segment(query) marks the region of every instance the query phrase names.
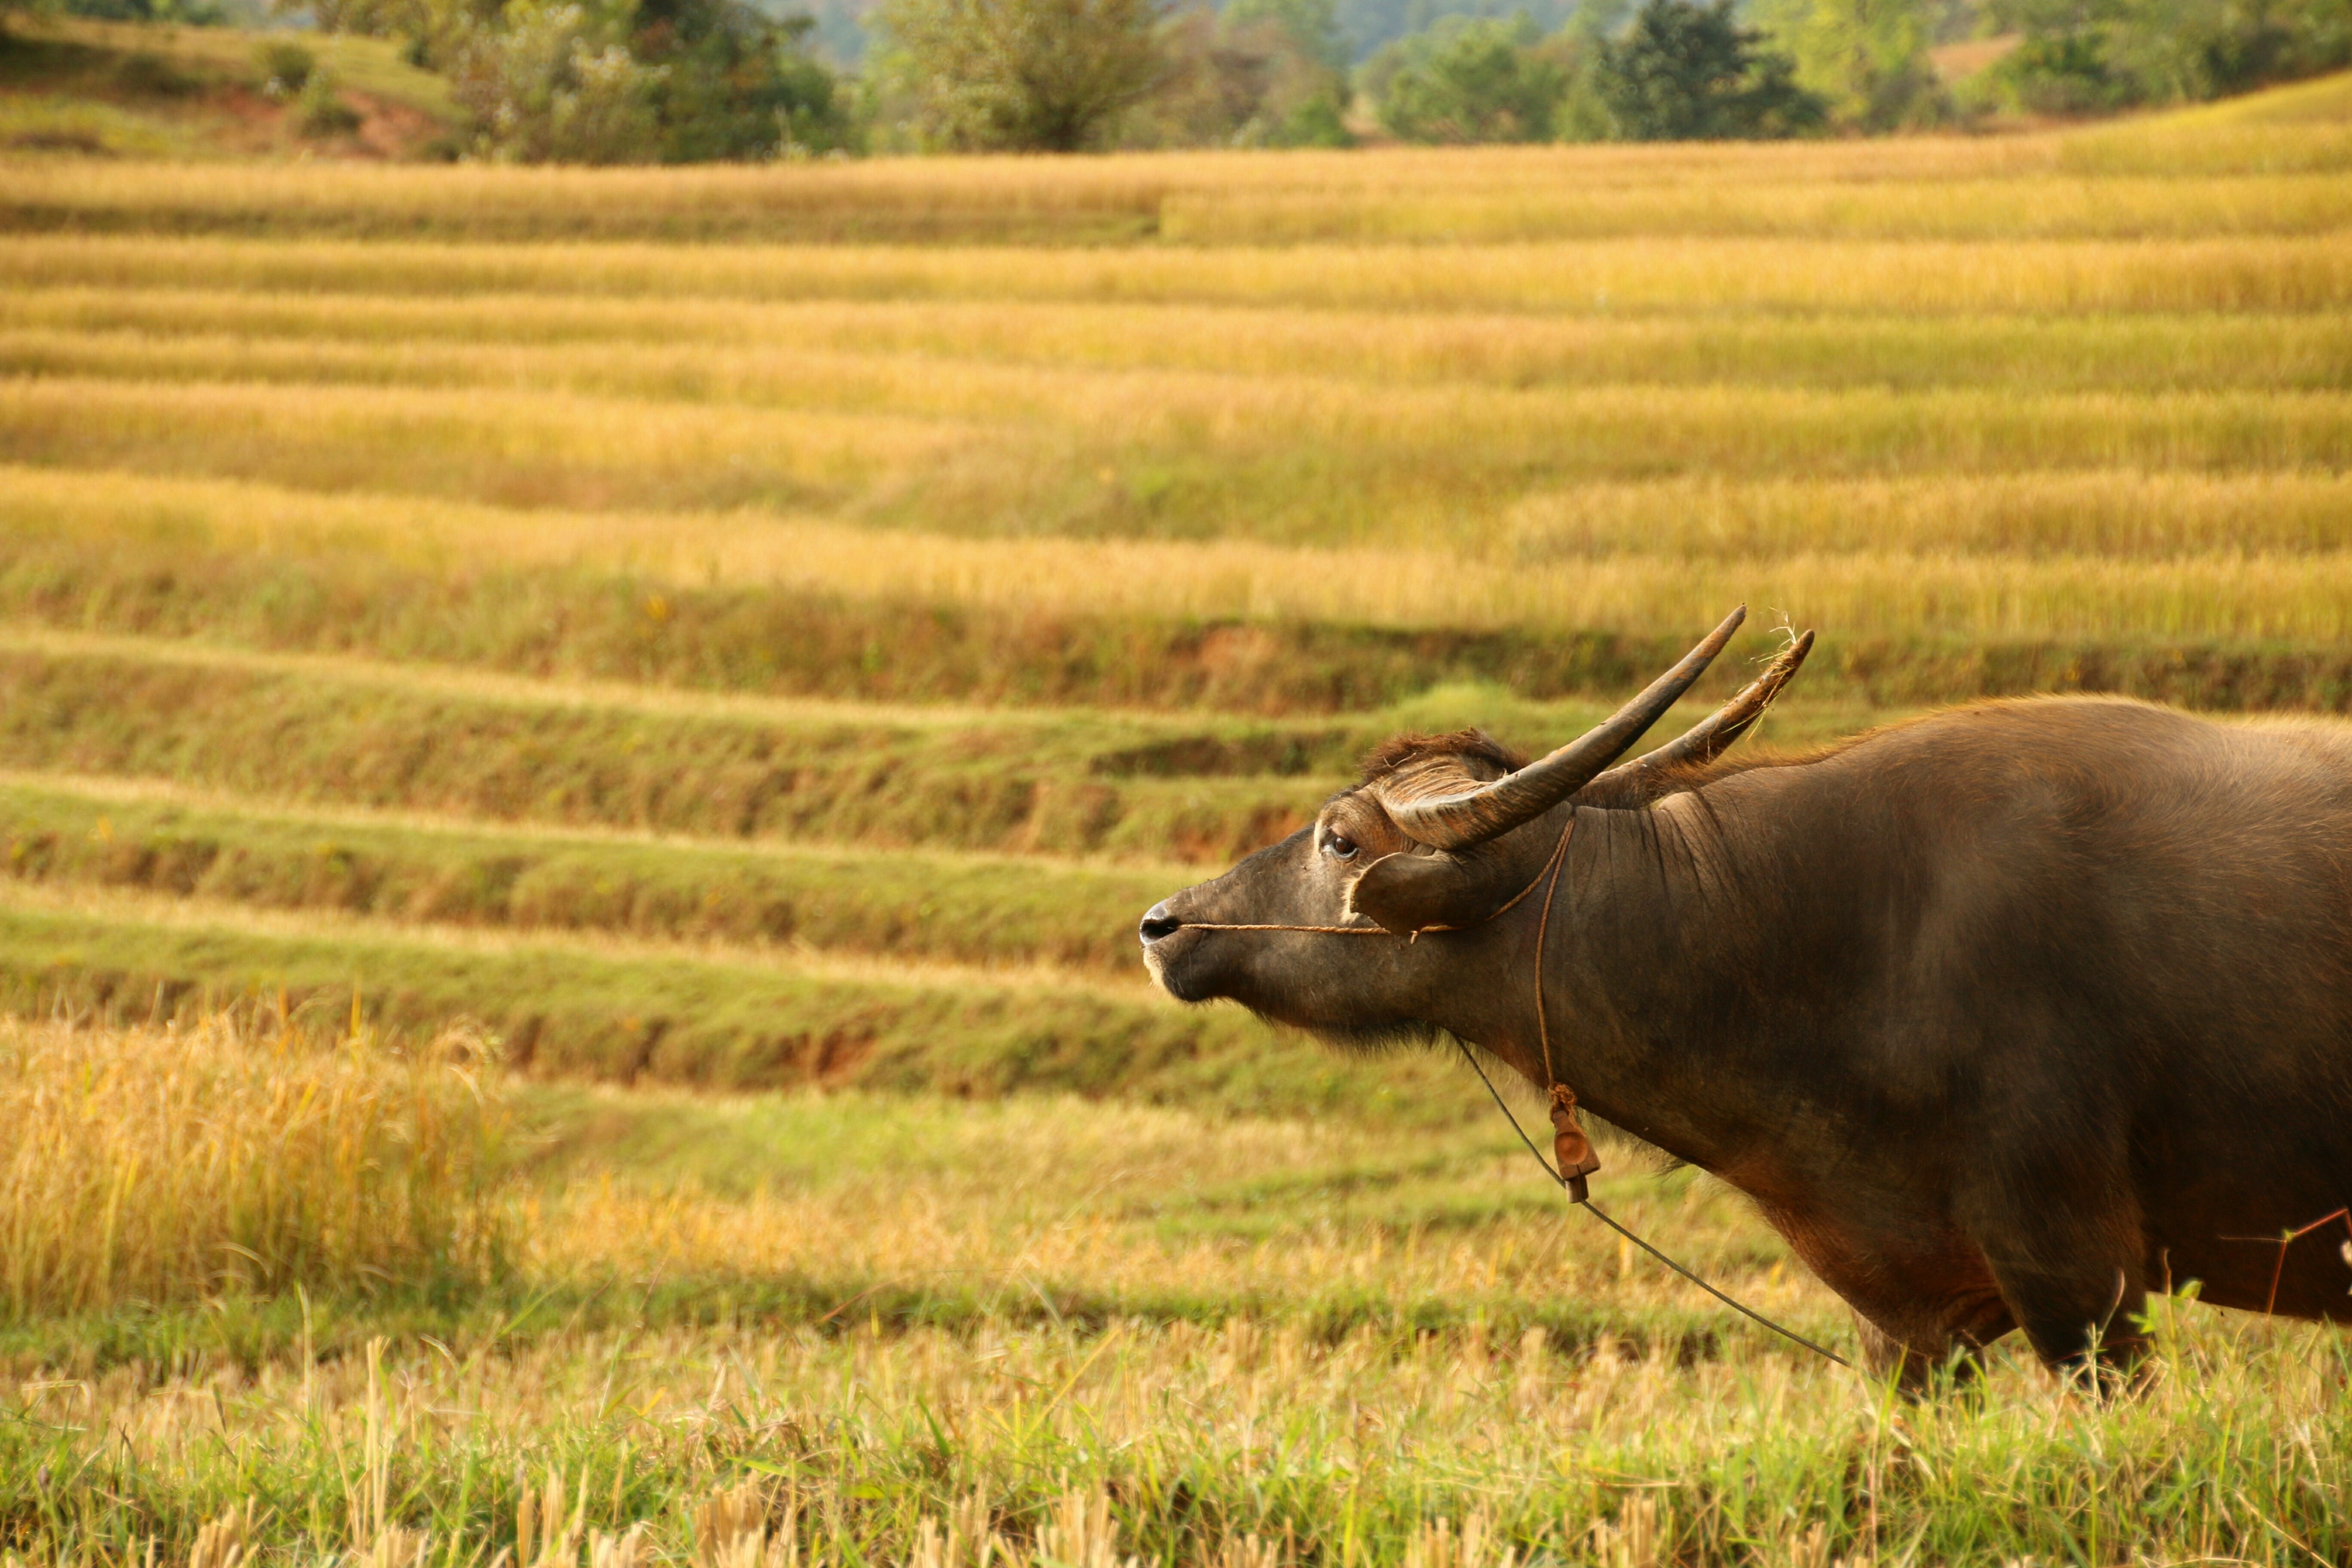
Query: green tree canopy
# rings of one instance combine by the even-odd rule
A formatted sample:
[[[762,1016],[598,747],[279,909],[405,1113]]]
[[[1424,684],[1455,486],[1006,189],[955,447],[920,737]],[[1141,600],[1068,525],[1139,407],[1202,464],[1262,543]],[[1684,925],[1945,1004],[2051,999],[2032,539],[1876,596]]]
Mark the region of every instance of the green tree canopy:
[[[1947,118],[1951,105],[1927,57],[1937,19],[1927,0],[1757,0],[1748,13],[1775,45],[1793,58],[1797,84],[1822,98],[1832,118],[1842,124],[1874,131],[1929,124]]]
[[[748,0],[309,0],[322,27],[408,37],[415,56],[450,77],[453,95],[472,119],[468,151],[498,161],[605,163],[764,159],[794,150],[826,151],[856,141],[853,108],[832,73],[807,47],[808,18],[774,19]]]
[[[1170,66],[1164,79],[1144,102],[1122,119],[1119,144],[1128,147],[1350,145],[1351,139],[1344,124],[1348,86],[1346,74],[1309,45],[1330,9],[1308,0],[1288,19],[1264,7],[1234,5],[1220,16],[1204,8],[1188,9],[1172,17],[1166,30]]]
[[[1231,0],[1224,7],[1221,18],[1226,31],[1239,33],[1261,24],[1276,27],[1302,55],[1336,73],[1347,70],[1350,57],[1349,43],[1339,24],[1336,0]]]
[[[2089,112],[2146,103],[2199,101],[2352,65],[2352,0],[1996,0],[1991,12],[1996,26],[2022,34],[2021,46],[1988,72],[1987,89],[2011,106],[2042,113]]]
[[[1446,17],[1427,31],[1386,45],[1365,70],[1382,126],[1404,140],[1424,142],[1520,142],[1550,139],[1554,112],[1567,89],[1567,76],[1556,61],[1540,52],[1538,34],[1533,21],[1523,14],[1508,20]]]
[[[1787,57],[1758,48],[1761,35],[1737,23],[1731,0],[1696,5],[1688,0],[1645,0],[1626,34],[1599,42],[1595,86],[1619,138],[1636,141],[1754,139],[1799,135],[1822,126],[1826,110],[1819,98],[1795,83],[1793,64]]]
[[[1075,152],[1099,145],[1111,134],[1119,115],[1158,88],[1171,68],[1159,0],[885,0],[877,16],[898,57],[898,74],[913,100],[920,134],[929,144],[964,150]]]

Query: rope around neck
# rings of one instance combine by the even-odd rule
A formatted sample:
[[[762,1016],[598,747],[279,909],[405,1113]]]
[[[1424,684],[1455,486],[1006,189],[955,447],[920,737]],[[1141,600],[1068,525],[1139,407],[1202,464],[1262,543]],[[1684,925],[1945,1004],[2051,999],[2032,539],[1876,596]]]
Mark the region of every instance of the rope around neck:
[[[1547,1177],[1560,1187],[1574,1206],[1586,1211],[1682,1278],[1761,1326],[1843,1368],[1852,1364],[1835,1353],[1754,1310],[1679,1262],[1607,1214],[1589,1198],[1583,1174],[1565,1174],[1545,1159],[1465,1041],[1456,1037],[1457,1046],[1518,1138]],[[1482,925],[1501,916],[1525,900],[1539,883],[1549,882],[1540,908],[1536,960],[1536,1011],[1543,1065],[1549,1084],[1556,1125],[1573,1115],[1577,1096],[1558,1076],[1549,1043],[1543,981],[1549,917],[1575,820],[1574,810],[1544,867],[1520,892],[1475,924]],[[1353,925],[1186,922],[1193,929],[1230,931],[1276,931],[1367,936],[1396,936],[1378,925]],[[1410,943],[1424,933],[1467,929],[1444,925],[1416,928],[1403,938]]]
[[[1455,1042],[1524,1145],[1546,1176],[1570,1195],[1571,1201],[1685,1280],[1760,1325],[1836,1364],[1850,1369],[1851,1364],[1835,1353],[1755,1311],[1679,1262],[1607,1214],[1588,1197],[1576,1197],[1568,1180],[1559,1176],[1527,1134],[1465,1041]]]

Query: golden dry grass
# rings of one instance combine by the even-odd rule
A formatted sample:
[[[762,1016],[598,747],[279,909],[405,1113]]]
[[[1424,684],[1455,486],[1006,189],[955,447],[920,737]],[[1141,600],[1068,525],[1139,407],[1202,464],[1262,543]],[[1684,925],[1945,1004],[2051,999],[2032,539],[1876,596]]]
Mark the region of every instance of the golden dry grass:
[[[1469,1302],[1611,1301],[1633,1321],[1690,1304],[1687,1287],[1544,1198],[1549,1191],[1497,1123],[1439,1137],[1346,1123],[1238,1119],[1172,1108],[1041,1099],[970,1105],[898,1104],[853,1095],[692,1103],[698,1135],[720,1145],[773,1139],[800,1147],[775,1158],[772,1189],[723,1190],[690,1175],[675,1186],[591,1185],[533,1201],[527,1212],[530,1266],[555,1276],[681,1277],[793,1273],[956,1290],[1006,1302],[1035,1285],[1078,1299],[1247,1301],[1269,1314],[1310,1316],[1360,1300],[1408,1315],[1418,1304],[1457,1319]],[[1638,1155],[1618,1148],[1597,1191],[1614,1214],[1667,1235],[1774,1312],[1834,1333],[1843,1308],[1748,1222],[1729,1192],[1705,1181],[1658,1182]],[[614,1109],[659,1115],[664,1095],[596,1094]],[[1315,1189],[1312,1215],[1288,1216],[1288,1189]],[[1159,1215],[1206,1199],[1206,1212],[1160,1224]],[[1423,1223],[1395,1224],[1400,1205]]]
[[[0,298],[0,327],[20,333],[89,334],[96,354],[113,338],[271,340],[319,349],[371,344],[398,374],[398,355],[448,342],[581,350],[630,342],[699,357],[830,354],[1104,370],[1151,369],[1285,377],[1309,375],[1376,384],[1458,382],[1507,386],[1736,382],[1803,387],[2003,385],[2021,390],[2343,389],[2352,379],[2352,318],[2342,316],[1906,317],[1626,318],[1353,311],[1303,312],[1258,308],[940,301],[746,302],[701,298],[614,299],[558,293],[435,297],[67,286],[26,287]]]
[[[1899,240],[2180,239],[2228,235],[2336,234],[2352,223],[2352,188],[2332,172],[2211,178],[2084,178],[1778,181],[1771,178],[1664,181],[1652,184],[1494,192],[1438,188],[1419,192],[1300,192],[1247,188],[1174,193],[1161,203],[1160,232],[1171,239],[1199,245],[1345,242],[1360,244],[1503,242],[1695,235]]]
[[[654,181],[636,172],[486,170],[427,178],[395,169],[336,179],[289,168],[208,170],[193,177],[116,163],[84,172],[38,164],[0,171],[0,201],[41,213],[155,223],[250,214],[239,227],[375,225],[424,232],[543,227],[605,235],[776,227],[783,236],[825,237],[833,224],[880,218],[941,228],[991,218],[999,225],[1127,218],[1163,240],[1190,245],[1481,243],[1696,235],[1899,240],[2151,238],[2335,233],[2352,218],[2340,172],[2162,177],[2037,173],[2018,177],[1923,179],[1899,157],[1876,165],[1782,152],[1776,165],[1701,171],[1668,156],[1554,150],[1546,154],[1390,155],[1376,178],[1302,160],[1294,183],[1230,162],[1153,159],[1052,175],[1016,165],[949,181],[929,167],[875,163],[775,173],[698,170]],[[2022,162],[2013,149],[1985,149],[1979,164]]]
[[[2352,135],[2334,88],[2225,114],[2059,135],[1793,145],[863,163],[676,172],[0,165],[0,573],[28,615],[0,644],[86,676],[40,688],[110,720],[94,668],[258,678],[400,715],[421,695],[600,720],[530,762],[638,778],[632,716],[773,721],[781,780],[821,727],[908,750],[890,768],[976,811],[1037,751],[1180,769],[1117,789],[1309,808],[1349,719],[1298,754],[1225,716],[793,702],[302,653],[378,644],[273,605],[436,618],[435,592],[514,596],[499,635],[397,645],[492,661],[593,601],[623,653],[694,634],[756,674],[779,622],[685,623],[775,591],[890,628],[840,657],[882,658],[927,604],[1116,638],[1185,618],[1462,633],[1665,635],[1750,605],[1882,650],[2070,640],[2100,650],[2271,652],[2319,667],[2352,636]],[[2004,1347],[1980,1396],[1916,1406],[1762,1335],[1559,1207],[1444,1057],[1355,1065],[1284,1100],[1273,1050],[1237,1033],[1216,1094],[1102,1047],[1055,1083],[1151,1083],[1184,1104],[681,1093],[513,1085],[525,1166],[485,1182],[499,1128],[441,1068],[207,1029],[111,1034],[0,1031],[0,1118],[29,1130],[0,1190],[0,1256],[16,1270],[0,1406],[0,1550],[110,1566],[241,1552],[407,1564],[872,1568],[1417,1568],[2345,1559],[2345,1360],[2326,1333],[2161,1306],[2159,1364],[2137,1400],[2081,1400]],[[408,911],[338,918],[169,894],[159,874],[136,896],[74,883],[0,899],[35,986],[135,1013],[109,976],[301,972],[529,1030],[536,1061],[645,1074],[712,1051],[714,1025],[870,1040],[906,996],[969,1001],[981,1018],[907,1013],[938,1061],[1025,1064],[1145,1009],[1124,986],[1036,966],[883,963],[854,953],[454,928]],[[1601,1199],[1749,1301],[1844,1347],[1843,1310],[1724,1189],[1617,1150]],[[1433,727],[1534,706],[1455,687],[1395,715]],[[381,820],[319,810],[263,824],[299,852]],[[580,835],[577,896],[609,896],[623,836]],[[106,754],[196,771],[194,727]],[[316,737],[259,716],[282,781]],[[1302,1120],[1184,1106],[1333,1105]],[[409,768],[446,737],[398,735],[384,748]],[[100,801],[192,795],[98,780]],[[420,1252],[412,1208],[455,1215]],[[185,641],[75,628],[168,625]]]
[[[0,1122],[9,1132],[0,1167],[0,1303],[9,1317],[101,1308],[131,1297],[163,1301],[375,1279],[414,1281],[484,1273],[505,1240],[488,1197],[497,1118],[457,1036],[418,1061],[395,1060],[359,1040],[324,1052],[294,1037],[251,1039],[225,1020],[189,1030],[140,1030],[99,1033],[0,1018]]]
[[[0,382],[0,449],[17,456],[110,460],[121,467],[251,475],[321,490],[412,487],[464,497],[590,506],[663,500],[687,506],[804,494],[851,483],[868,489],[890,472],[975,444],[976,433],[903,415],[721,407],[517,391],[161,383],[60,377]]]
[[[21,209],[166,221],[172,214],[246,213],[265,223],[361,214],[410,220],[608,212],[671,218],[873,212],[1150,213],[1171,194],[1243,192],[1296,196],[1516,190],[1541,201],[1565,185],[1625,188],[1695,180],[1711,183],[1976,177],[2054,172],[2062,155],[2052,139],[1953,140],[1865,144],[1801,143],[1704,149],[1671,147],[1489,149],[1476,152],[1399,151],[1371,164],[1348,154],[1302,152],[1274,160],[1213,152],[1118,156],[1083,161],[882,159],[764,169],[724,166],[656,170],[476,166],[453,171],[414,167],[307,168],[299,164],[186,166],[26,159],[0,165],[0,202]]]
[[[1722,603],[1748,601],[1862,637],[2054,635],[2336,640],[2352,627],[2352,556],[2345,538],[2347,482],[2332,476],[2071,474],[1992,480],[1602,484],[1540,494],[1521,506],[1495,560],[1401,549],[1288,549],[1235,539],[1213,543],[973,538],[883,531],[768,513],[547,513],[381,496],[321,497],[268,486],[0,467],[0,515],[32,537],[53,528],[86,538],[203,538],[215,548],[291,554],[352,549],[447,571],[502,564],[621,570],[688,585],[719,580],[856,596],[1041,610],[1336,621],[1396,626],[1548,626],[1627,629],[1700,623]]]
[[[302,1355],[20,1376],[0,1442],[17,1464],[113,1463],[107,1505],[32,1513],[34,1535],[62,1562],[121,1561],[109,1518],[137,1521],[130,1540],[209,1541],[380,1563],[461,1562],[509,1550],[534,1568],[692,1558],[701,1568],[775,1568],[903,1561],[926,1568],[1118,1568],[1129,1552],[1166,1563],[1502,1568],[1517,1563],[2009,1562],[2026,1555],[2290,1563],[2339,1543],[2344,1364],[2317,1331],[2159,1304],[2158,1360],[2136,1397],[2091,1400],[2002,1352],[1976,1396],[1907,1406],[1881,1385],[1752,1334],[1566,1339],[1524,1314],[1538,1301],[1665,1329],[1682,1288],[1551,1204],[1464,1200],[1509,1189],[1522,1157],[1512,1145],[1071,1102],[962,1105],[811,1096],[721,1101],[614,1094],[572,1104],[564,1139],[652,1135],[700,1176],[619,1176],[532,1198],[521,1266],[532,1291],[584,1303],[694,1277],[715,1294],[778,1274],[808,1281],[833,1310],[785,1325],[755,1315],[369,1343]],[[1642,1179],[1613,1161],[1603,1200],[1772,1310],[1835,1336],[1836,1310],[1702,1181]],[[752,1169],[726,1172],[726,1152],[752,1150]],[[1425,1306],[1444,1328],[1396,1327]]]
[[[446,398],[453,420],[486,425],[514,420],[515,394],[559,393],[660,403],[791,408],[814,414],[969,422],[962,434],[1018,422],[1050,425],[1057,456],[1072,434],[1097,450],[1139,444],[1164,451],[1340,448],[1334,457],[1360,465],[1455,453],[1496,468],[1698,469],[1727,477],[1795,458],[1818,468],[2094,465],[2128,460],[2152,466],[2336,466],[2352,446],[2338,431],[2347,402],[2339,389],[2048,392],[1959,387],[1820,389],[1748,384],[1569,384],[1540,388],[1405,384],[1260,371],[1244,375],[1183,369],[1097,370],[772,346],[750,349],[644,343],[472,344],[444,340],[391,344],[289,338],[24,329],[0,332],[0,372],[37,379],[48,392],[16,382],[19,398],[99,396],[93,382],[139,382],[300,385],[306,400],[331,387],[411,387],[509,395],[479,412]],[[690,452],[699,462],[776,444],[776,436],[728,429],[704,412],[715,427]],[[877,448],[867,461],[907,465],[923,454],[914,445]],[[100,408],[83,426],[93,442],[106,440],[110,416]],[[664,427],[650,444],[675,448],[680,433]]]
[[[2340,171],[2346,161],[2339,110],[2325,89],[2273,93],[2227,117],[2151,121],[2068,135],[1706,146],[1592,146],[1389,151],[1379,158],[1300,152],[1277,160],[1213,152],[1110,156],[1073,167],[1047,161],[872,160],[760,170],[365,169],[330,172],[287,164],[204,169],[47,160],[0,166],[0,204],[46,219],[165,226],[185,221],[272,228],[364,225],[385,232],[546,226],[583,233],[724,231],[765,224],[778,233],[824,234],[828,222],[925,224],[950,234],[977,219],[1053,225],[1094,216],[1131,223],[1126,233],[1186,235],[1195,225],[1263,242],[1340,227],[1368,236],[1454,237],[1464,230],[1515,235],[1669,229],[1817,228],[1852,235],[2049,232],[2168,233],[2247,224],[2266,231],[2325,221],[2341,197],[2278,188],[2258,200],[2253,181]],[[2179,182],[2183,130],[2203,133],[2196,170],[2249,180],[2237,193],[2180,192],[2173,200],[2135,186],[2132,175]],[[1950,186],[1950,200],[1922,203],[1903,186]],[[2112,193],[2086,199],[2084,174]]]
[[[1959,244],[1645,237],[1581,243],[1476,246],[1108,248],[669,246],[639,243],[471,245],[376,241],[16,235],[0,240],[0,280],[15,286],[160,287],[448,295],[526,291],[622,298],[1054,300],[1394,310],[1634,311],[1675,309],[1911,314],[2339,310],[2352,305],[2352,252],[2331,236]]]
[[[667,397],[658,363],[634,350],[434,348],[372,357],[366,349],[292,347],[274,367],[271,351],[184,343],[132,347],[130,368],[201,375],[246,369],[262,379],[179,381],[59,373],[0,381],[0,455],[20,463],[247,478],[299,489],[413,494],[574,510],[763,507],[949,533],[1223,536],[1286,544],[1406,546],[1474,557],[1495,549],[1509,511],[1531,496],[1567,485],[1703,474],[1731,480],[1811,476],[2000,475],[2057,469],[2332,472],[2352,458],[2352,401],[2336,392],[2006,393],[1973,389],[1809,391],[1738,387],[1596,387],[1531,392],[1454,386],[1387,390],[1339,382],[1149,371],[1102,379],[1055,370],[770,356],[728,361],[723,356],[671,355]],[[351,385],[313,379],[338,358],[368,378],[401,377],[412,385]],[[78,349],[68,370],[90,371],[93,354]]]
[[[999,991],[1098,996],[1138,1007],[1172,1009],[1177,1005],[1152,988],[1138,966],[1110,977],[1040,962],[964,964],[898,955],[880,956],[707,939],[659,940],[599,931],[573,932],[551,925],[519,930],[437,923],[428,918],[386,919],[318,908],[271,910],[233,902],[87,886],[55,886],[0,881],[0,909],[80,915],[163,930],[352,941],[388,941],[411,949],[428,966],[437,954],[688,961],[719,967],[830,981],[867,982],[900,988],[966,995]],[[1197,873],[1188,868],[1171,873],[1171,884]]]
[[[890,1553],[927,1568],[974,1568],[973,1530],[942,1552],[958,1515],[1003,1531],[997,1561],[1111,1568],[1147,1544],[1187,1564],[1403,1563],[1418,1568],[1500,1568],[1512,1562],[1828,1562],[1832,1543],[1903,1562],[2094,1539],[2164,1562],[2226,1552],[2231,1562],[2294,1562],[2263,1543],[2310,1526],[2274,1500],[2300,1487],[2332,1494],[2337,1436],[2333,1375],[2285,1349],[2195,1335],[2143,1399],[2116,1410],[2059,1394],[2011,1369],[1995,1378],[1980,1415],[1961,1405],[1902,1411],[1857,1385],[1772,1357],[1733,1355],[1684,1367],[1657,1355],[1560,1360],[1540,1337],[1396,1345],[1370,1333],[1330,1341],[1242,1320],[1218,1331],[1121,1323],[1106,1334],[818,1336],[735,1331],[578,1336],[506,1357],[401,1356],[380,1375],[353,1356],[299,1378],[280,1366],[143,1385],[127,1376],[41,1387],[26,1407],[35,1420],[104,1423],[143,1472],[202,1474],[219,1437],[280,1474],[339,1455],[356,1481],[380,1452],[387,1490],[457,1479],[427,1457],[464,1455],[524,1479],[539,1512],[581,1521],[568,1563],[595,1532],[615,1538],[644,1519],[654,1547],[688,1556],[714,1499],[742,1485],[729,1459],[750,1431],[791,1448],[819,1411],[849,1406],[831,1445],[804,1447],[737,1508],[791,1538],[793,1561],[824,1565]],[[433,1552],[485,1554],[515,1534],[511,1484],[491,1483],[509,1506],[490,1518],[449,1500]],[[1824,1450],[1852,1463],[1881,1504],[1822,1524],[1835,1485],[1806,1455]],[[2259,1413],[2307,1421],[2313,1443],[2275,1457],[2231,1418]],[[364,1510],[335,1508],[321,1519],[311,1549],[368,1546]],[[940,1471],[911,1474],[928,1423],[955,1438]],[[1174,1525],[1158,1513],[1171,1472],[1204,1515]],[[2183,1474],[2202,1462],[2235,1496]],[[2251,1489],[2242,1479],[2276,1469],[2280,1486]],[[1097,1512],[1089,1528],[1066,1523],[1072,1503]],[[1110,1477],[1122,1499],[1115,1513],[1099,1500]],[[233,1478],[212,1482],[233,1506]]]

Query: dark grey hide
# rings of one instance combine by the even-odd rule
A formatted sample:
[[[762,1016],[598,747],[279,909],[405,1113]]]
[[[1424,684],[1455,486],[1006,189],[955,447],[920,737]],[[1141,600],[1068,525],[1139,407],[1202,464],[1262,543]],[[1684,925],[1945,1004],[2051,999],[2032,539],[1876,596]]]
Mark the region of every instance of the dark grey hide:
[[[1559,1072],[1596,1114],[1745,1192],[1806,1263],[1857,1311],[1875,1363],[1912,1380],[2021,1326],[2050,1364],[2134,1360],[2146,1294],[2200,1282],[2205,1301],[2330,1320],[2352,1312],[2342,1228],[2294,1243],[2273,1286],[2276,1238],[2352,1202],[2352,731],[2312,723],[2214,723],[2134,701],[2070,698],[1987,703],[1882,730],[1808,758],[1603,774],[1526,820],[1443,850],[1399,828],[1399,803],[1509,776],[1517,759],[1474,735],[1393,745],[1307,829],[1158,905],[1141,924],[1146,965],[1171,994],[1192,1003],[1222,998],[1343,1042],[1443,1032],[1476,1043],[1540,1086],[1533,992],[1539,899],[1486,918],[1536,874],[1573,818],[1543,972]],[[1201,930],[1200,923],[1370,921],[1396,929],[1453,925],[1415,940]]]

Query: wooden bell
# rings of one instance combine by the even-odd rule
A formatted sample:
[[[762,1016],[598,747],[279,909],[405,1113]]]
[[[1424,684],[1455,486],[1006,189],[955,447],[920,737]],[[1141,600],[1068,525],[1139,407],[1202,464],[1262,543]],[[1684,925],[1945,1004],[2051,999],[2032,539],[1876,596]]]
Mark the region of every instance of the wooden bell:
[[[1551,1088],[1550,1118],[1555,1129],[1555,1156],[1558,1171],[1573,1202],[1583,1203],[1589,1199],[1587,1177],[1601,1166],[1576,1116],[1577,1096],[1565,1084],[1555,1082]]]

